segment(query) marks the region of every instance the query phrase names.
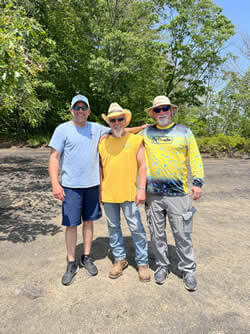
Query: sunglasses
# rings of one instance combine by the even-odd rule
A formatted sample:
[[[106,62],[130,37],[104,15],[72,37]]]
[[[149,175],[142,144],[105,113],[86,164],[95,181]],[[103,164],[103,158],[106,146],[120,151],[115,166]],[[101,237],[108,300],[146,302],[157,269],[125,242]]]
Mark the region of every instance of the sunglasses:
[[[88,109],[88,106],[84,105],[85,106],[75,106],[72,108],[76,111],[79,111],[81,108],[84,112],[85,111]]]
[[[166,111],[170,110],[171,106],[167,105],[168,106],[158,107],[160,108],[155,108],[152,110],[156,113],[160,113],[161,111],[161,110],[165,112],[168,112]]]
[[[115,118],[109,120],[110,123],[115,123],[116,121],[120,122],[124,121],[125,118],[123,117],[119,118],[115,119]]]

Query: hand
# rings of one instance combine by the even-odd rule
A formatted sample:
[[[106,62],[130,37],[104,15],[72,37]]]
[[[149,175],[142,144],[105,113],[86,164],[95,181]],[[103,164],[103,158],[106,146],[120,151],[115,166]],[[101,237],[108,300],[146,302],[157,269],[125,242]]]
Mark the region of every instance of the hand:
[[[62,188],[60,184],[55,184],[57,185],[52,186],[52,191],[55,198],[59,200],[63,201],[65,197],[65,193],[63,188]]]
[[[193,200],[197,200],[201,197],[202,191],[200,187],[196,186],[192,186],[191,188],[190,195],[192,196]]]
[[[104,135],[100,137],[99,142],[100,144],[102,141],[102,140],[109,137],[109,134],[104,134]]]
[[[136,197],[136,206],[138,206],[140,204],[144,204],[145,200],[145,190],[140,190],[140,188],[137,192]]]
[[[154,124],[145,124],[141,126],[142,129],[146,128],[153,125]]]

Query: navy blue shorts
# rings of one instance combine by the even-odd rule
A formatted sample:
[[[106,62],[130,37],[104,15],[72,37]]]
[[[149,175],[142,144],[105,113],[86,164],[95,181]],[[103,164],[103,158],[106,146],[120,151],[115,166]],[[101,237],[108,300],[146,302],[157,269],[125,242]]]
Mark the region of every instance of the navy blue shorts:
[[[102,214],[99,202],[99,186],[95,186],[88,188],[71,188],[63,187],[65,194],[65,198],[62,204],[62,215],[63,219],[62,221],[62,225],[67,226],[76,226],[81,224],[81,217],[83,221],[90,221],[98,219],[102,216]]]

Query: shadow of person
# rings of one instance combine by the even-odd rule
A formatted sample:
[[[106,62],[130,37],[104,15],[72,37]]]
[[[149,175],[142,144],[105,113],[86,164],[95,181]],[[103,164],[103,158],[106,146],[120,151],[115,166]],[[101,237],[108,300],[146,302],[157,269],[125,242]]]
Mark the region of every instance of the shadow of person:
[[[97,260],[103,259],[107,257],[108,257],[111,262],[114,263],[114,258],[111,250],[109,244],[109,238],[107,237],[99,237],[93,241],[92,244],[91,252],[91,256],[94,261]],[[128,262],[128,264],[137,270],[137,265],[135,259],[135,250],[133,241],[131,237],[124,236],[123,238],[126,252],[126,258]],[[76,259],[79,261],[83,253],[83,243],[77,245],[76,250]]]
[[[94,261],[97,260],[103,259],[108,255],[109,249],[109,239],[106,237],[98,237],[97,239],[93,240],[91,250],[91,256]],[[76,246],[76,260],[77,258],[78,262],[83,254],[83,243],[81,243]]]

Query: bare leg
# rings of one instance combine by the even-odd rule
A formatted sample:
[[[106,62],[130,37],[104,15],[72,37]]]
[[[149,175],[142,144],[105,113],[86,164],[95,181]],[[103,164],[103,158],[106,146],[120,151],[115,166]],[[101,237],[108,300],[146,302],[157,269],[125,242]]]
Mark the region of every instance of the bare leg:
[[[77,238],[77,226],[68,226],[66,227],[65,236],[65,240],[66,244],[67,254],[68,261],[75,261],[75,253]]]
[[[83,251],[84,255],[88,255],[90,254],[93,237],[93,221],[84,221],[83,224],[83,231],[82,229],[83,237],[84,249]]]

